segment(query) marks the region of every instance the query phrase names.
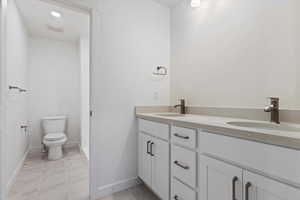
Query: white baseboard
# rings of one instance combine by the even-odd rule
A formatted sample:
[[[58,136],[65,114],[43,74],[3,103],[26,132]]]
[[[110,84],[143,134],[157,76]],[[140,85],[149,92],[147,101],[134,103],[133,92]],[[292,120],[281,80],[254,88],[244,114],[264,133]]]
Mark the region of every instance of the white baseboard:
[[[42,151],[42,147],[38,146],[40,147],[30,147],[29,152],[29,154],[36,153],[41,153]]]
[[[64,146],[64,148],[72,148],[77,147],[78,149],[79,145],[79,142],[68,142],[70,143],[66,143]]]
[[[80,146],[80,148],[83,153],[87,159],[88,161],[89,159],[89,149],[88,148],[90,147],[84,147]]]
[[[96,194],[96,199],[104,197],[120,191],[122,191],[135,186],[141,184],[141,182],[139,178],[137,177],[133,178],[124,180],[111,184],[104,186],[98,188]]]
[[[20,161],[19,161],[17,166],[13,173],[9,179],[7,184],[5,188],[5,193],[7,196],[12,186],[16,180],[16,178],[23,166],[26,158],[29,152],[29,148],[24,154]]]

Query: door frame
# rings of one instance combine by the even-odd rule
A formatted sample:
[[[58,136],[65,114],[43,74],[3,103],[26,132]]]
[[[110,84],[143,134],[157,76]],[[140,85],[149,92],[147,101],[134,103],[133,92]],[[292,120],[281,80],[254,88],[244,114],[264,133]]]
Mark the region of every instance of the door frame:
[[[0,0],[0,12],[1,16],[0,21],[0,82],[0,200],[6,200],[6,193],[5,188],[3,184],[3,164],[5,153],[3,148],[4,134],[6,131],[5,125],[6,111],[6,96],[7,91],[6,74],[6,31],[7,9],[7,0]],[[89,28],[90,34],[89,44],[90,52],[90,63],[89,67],[90,75],[89,81],[91,86],[91,76],[92,68],[96,66],[97,44],[98,41],[96,36],[100,36],[99,26],[100,16],[100,12],[89,3],[80,3],[80,1],[68,0],[39,0],[46,2],[62,7],[76,11],[85,13],[89,15],[90,19],[90,24]],[[96,157],[95,150],[96,144],[94,139],[95,137],[95,133],[91,131],[90,127],[89,136],[89,143],[90,141],[89,150],[89,190],[90,200],[95,200],[96,198]],[[91,108],[91,87],[90,88],[90,110]],[[91,117],[89,121],[91,128]]]
[[[6,84],[6,32],[7,4],[7,0],[0,0],[0,18],[0,67],[0,118],[0,169],[0,200],[4,200],[6,194],[6,189],[4,185],[3,186],[4,171],[4,167],[2,163],[4,163],[5,162],[4,157],[4,150],[3,146],[4,142],[5,125],[6,108],[6,94],[5,94],[7,82]]]

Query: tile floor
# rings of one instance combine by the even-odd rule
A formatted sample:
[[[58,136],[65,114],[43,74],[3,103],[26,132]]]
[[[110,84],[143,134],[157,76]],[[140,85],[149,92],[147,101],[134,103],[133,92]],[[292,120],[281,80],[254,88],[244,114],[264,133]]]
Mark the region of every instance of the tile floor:
[[[89,193],[88,184],[88,162],[83,154],[81,154],[78,148],[66,150],[63,159],[56,161],[48,161],[44,155],[29,155],[25,161],[24,165],[16,179],[16,181],[12,187],[7,200],[88,200]],[[140,185],[124,191],[99,199],[100,200],[160,200],[152,192],[142,185]]]
[[[88,162],[84,155],[80,153],[79,148],[73,148],[65,151],[63,159],[56,161],[47,161],[45,154],[29,155],[25,161],[24,165],[16,179],[16,180],[9,193],[8,200],[80,200],[88,200],[89,192]]]
[[[100,200],[161,200],[157,197],[149,190],[144,186],[143,185],[139,185],[139,186],[134,187],[124,191],[116,193],[113,195],[99,199]]]

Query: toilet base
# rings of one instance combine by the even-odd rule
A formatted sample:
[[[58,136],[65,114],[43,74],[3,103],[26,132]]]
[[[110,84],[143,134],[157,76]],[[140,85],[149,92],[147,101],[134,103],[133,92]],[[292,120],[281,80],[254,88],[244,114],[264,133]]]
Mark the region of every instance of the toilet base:
[[[52,160],[50,161],[61,159],[63,156],[62,147],[61,145],[57,145],[57,146],[48,147],[48,160]]]
[[[65,143],[66,143],[67,139],[66,136],[64,139],[56,141],[45,141],[44,139],[43,144],[47,147],[48,153],[48,160],[52,160],[50,161],[61,159],[63,157],[63,153],[62,148]]]

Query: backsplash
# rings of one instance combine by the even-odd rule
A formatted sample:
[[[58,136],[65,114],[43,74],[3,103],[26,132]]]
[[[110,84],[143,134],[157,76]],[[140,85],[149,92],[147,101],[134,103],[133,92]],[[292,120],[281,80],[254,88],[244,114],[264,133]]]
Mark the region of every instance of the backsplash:
[[[190,106],[187,106],[187,113],[190,114],[204,115],[224,117],[237,118],[253,120],[269,121],[270,117],[270,114],[263,111],[263,108],[234,108],[212,107]],[[178,109],[173,108],[173,106],[136,106],[136,113],[148,113],[171,112],[178,112]],[[281,110],[280,111],[280,121],[285,122],[295,123],[299,123],[300,125],[300,110],[291,110],[283,109]]]
[[[173,111],[171,106],[136,106],[135,109],[135,113],[156,113],[171,112],[175,112],[175,110]]]

